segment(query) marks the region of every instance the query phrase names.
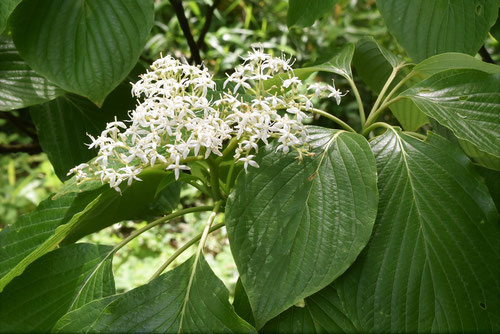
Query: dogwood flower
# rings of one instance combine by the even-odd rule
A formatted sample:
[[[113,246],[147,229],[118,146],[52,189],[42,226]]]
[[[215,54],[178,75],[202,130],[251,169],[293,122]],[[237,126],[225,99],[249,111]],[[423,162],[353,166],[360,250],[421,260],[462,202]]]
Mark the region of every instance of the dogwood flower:
[[[206,68],[185,64],[168,55],[155,61],[148,72],[140,76],[140,80],[132,85],[132,95],[137,98],[137,107],[129,113],[129,120],[112,120],[96,138],[89,134],[91,141],[89,148],[98,150],[97,158],[87,164],[81,164],[71,169],[67,175],[74,174],[78,183],[97,178],[119,192],[123,182],[130,186],[134,180],[140,181],[139,174],[146,168],[159,165],[167,171],[172,171],[177,180],[183,172],[191,170],[188,161],[207,159],[213,156],[226,156],[224,150],[226,143],[233,139],[237,142],[233,156],[235,163],[242,163],[245,171],[250,167],[257,168],[256,155],[261,144],[268,145],[273,138],[278,142],[276,150],[285,153],[296,149],[300,158],[307,149],[307,131],[302,121],[309,116],[304,112],[313,109],[311,98],[327,95],[339,102],[343,94],[333,86],[317,83],[305,87],[310,93],[299,95],[296,88],[304,83],[293,72],[291,58],[274,57],[264,52],[263,47],[255,47],[244,59],[244,63],[227,76],[221,92],[216,92],[216,84]],[[277,75],[287,76],[280,87],[267,87],[265,81]]]

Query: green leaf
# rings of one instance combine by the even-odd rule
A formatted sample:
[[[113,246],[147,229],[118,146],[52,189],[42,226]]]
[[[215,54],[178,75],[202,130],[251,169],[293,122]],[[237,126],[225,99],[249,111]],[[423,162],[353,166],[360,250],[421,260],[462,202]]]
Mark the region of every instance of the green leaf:
[[[58,249],[44,256],[26,268],[25,272],[10,283],[0,295],[0,312],[1,332],[45,332],[50,330],[59,318],[69,311],[72,304],[81,305],[95,299],[101,298],[115,293],[114,283],[111,266],[111,259],[107,260],[105,266],[101,267],[93,279],[92,284],[88,284],[86,288],[82,290],[81,288],[87,277],[93,270],[95,265],[102,260],[111,247],[88,244],[76,244]]]
[[[226,224],[232,252],[244,287],[249,297],[257,327],[261,328],[266,322],[302,299],[324,288],[349,267],[369,239],[377,208],[377,196],[375,162],[366,139],[356,133],[311,127],[308,131],[315,158],[306,157],[300,164],[295,153],[279,154],[271,147],[264,149],[258,156],[257,161],[260,167],[238,177],[235,188],[229,197],[226,210]]]
[[[361,325],[359,332],[495,332],[499,331],[500,297],[500,250],[498,243],[500,232],[496,210],[487,189],[470,161],[458,146],[431,132],[425,142],[403,134],[398,130],[389,130],[371,142],[377,162],[379,193],[380,197],[378,214],[373,234],[367,246],[353,266],[334,284],[350,319]]]
[[[305,299],[305,303],[317,327],[321,328],[328,333],[358,333],[362,332],[360,329],[359,324],[353,322],[353,320],[348,317],[344,304],[340,299],[337,291],[331,284],[315,294]]]
[[[159,209],[154,207],[155,200],[165,201],[164,196],[170,196],[168,202],[174,201],[179,196],[175,192],[176,190],[167,188],[167,193],[160,192],[156,193],[157,186],[168,173],[158,170],[148,170],[141,173],[142,182],[134,182],[131,186],[124,189],[121,195],[113,189],[107,189],[103,187],[82,193],[69,193],[55,200],[49,199],[41,203],[35,211],[22,217],[18,222],[0,231],[0,291],[15,277],[21,274],[28,265],[40,257],[53,249],[62,242],[67,243],[73,242],[88,234],[99,230],[126,219],[141,219],[148,218],[153,215],[164,215],[169,208],[149,212],[145,209]],[[181,191],[177,186],[177,191]]]
[[[402,93],[401,95],[410,99],[419,107],[422,112],[435,119],[442,125],[448,128],[460,139],[470,142],[483,151],[496,157],[500,157],[500,74],[490,74],[474,70],[451,70],[440,72]]]
[[[329,12],[333,12],[333,8],[337,1],[338,0],[316,0],[312,1],[294,0],[289,0],[289,6],[287,18],[287,23],[288,27],[296,26],[300,26],[304,27],[311,26],[315,21],[323,16]]]
[[[46,79],[31,69],[20,57],[11,39],[5,36],[0,36],[0,111],[7,111],[41,103],[51,100],[64,93],[62,90],[52,84]],[[0,3],[0,8],[6,4]],[[1,29],[1,21],[0,23],[0,31]]]
[[[472,69],[492,74],[500,74],[500,66],[484,62],[481,60],[462,53],[444,53],[429,58],[416,65],[413,69],[414,72],[424,78],[426,78],[440,72],[453,69]]]
[[[242,283],[240,278],[238,278],[235,288],[234,296],[233,307],[235,311],[239,316],[250,324],[255,326],[255,321],[249,300]]]
[[[105,98],[127,75],[135,65],[142,51],[153,23],[153,1],[147,0],[77,0],[73,1],[59,0],[24,0],[12,14],[13,39],[21,55],[31,67],[67,91],[87,97],[98,105],[102,105]]]
[[[498,213],[500,214],[500,172],[485,168],[477,167],[478,172],[484,179],[484,181],[488,188],[490,194],[495,204]]]
[[[402,60],[395,56],[389,51],[382,47],[371,37],[365,37],[358,42],[356,46],[356,52],[354,53],[353,64],[358,74],[361,78],[376,94],[379,94],[392,72],[394,68],[401,64]],[[410,131],[415,131],[423,125],[429,122],[427,116],[421,112],[415,104],[411,101],[397,101],[389,107],[404,129]],[[395,84],[403,79],[408,72],[404,67],[397,76],[390,88],[394,88]],[[412,83],[407,82],[403,87],[407,87]]]
[[[356,333],[361,332],[346,315],[346,311],[341,301],[335,288],[331,284],[315,294],[305,299],[302,305],[292,307],[267,323],[262,330],[263,333]]]
[[[41,146],[51,162],[58,177],[63,181],[68,179],[67,173],[70,169],[79,164],[88,161],[97,155],[97,151],[88,149],[87,144],[91,141],[87,134],[98,136],[106,126],[107,122],[113,121],[115,117],[122,119],[128,118],[126,113],[135,107],[135,100],[131,98],[129,84],[119,86],[106,100],[100,109],[87,99],[76,95],[67,95],[45,104],[32,107],[30,111],[31,117],[36,127]]]
[[[170,173],[156,169],[149,169],[142,172],[139,177],[143,181],[136,181],[130,186],[123,189],[121,194],[114,190],[109,188],[102,192],[98,201],[92,211],[87,212],[85,220],[72,228],[70,233],[65,237],[65,243],[75,242],[84,236],[98,231],[120,221],[127,220],[150,219],[166,214],[176,208],[179,202],[180,190],[179,184],[174,182],[175,180],[170,178]],[[156,192],[158,185],[166,178],[171,179],[171,183],[158,193]]]
[[[319,329],[317,328],[311,315],[307,307],[300,307],[294,306],[280,314],[275,318],[269,321],[260,331],[260,333],[281,334],[285,334],[320,333]]]
[[[460,52],[475,55],[487,37],[489,29],[496,21],[499,5],[498,0],[474,0],[460,1],[438,0],[377,0],[377,6],[391,32],[413,60],[419,62],[433,55],[446,52]]]
[[[499,15],[497,19],[495,24],[491,27],[490,32],[493,37],[499,42],[500,42],[500,7],[499,9]]]
[[[92,313],[97,315],[89,320],[89,324],[83,326],[81,317],[85,317],[89,307],[84,307],[74,312],[69,319],[61,319],[60,324],[56,329],[66,332],[157,332],[177,333],[181,332],[190,333],[198,332],[211,333],[256,333],[253,328],[236,315],[228,300],[229,294],[223,283],[217,278],[202,256],[198,263],[191,287],[188,289],[189,281],[194,261],[193,257],[178,267],[160,276],[146,285],[137,288],[121,295],[109,304],[94,302]],[[98,315],[94,308],[105,306]],[[187,297],[187,303],[183,311],[183,305]],[[69,321],[76,321],[74,325]]]
[[[302,80],[306,79],[312,74],[320,71],[334,73],[342,76],[348,80],[353,80],[353,77],[351,68],[351,64],[355,48],[354,44],[347,44],[343,47],[334,49],[331,53],[332,55],[326,62],[308,67],[295,69],[293,71],[295,76]],[[283,81],[289,78],[289,74],[286,73],[277,75],[272,78],[265,81],[263,86],[267,89],[271,88],[272,86],[281,87]]]
[[[16,7],[21,1],[22,0],[2,0],[0,3],[0,34],[4,31],[7,25],[7,22],[9,17]]]
[[[461,140],[459,139],[458,141],[461,147],[468,156],[475,162],[484,167],[495,170],[500,171],[500,158],[494,156],[489,154],[482,151],[476,146],[467,141]]]
[[[55,333],[88,332],[89,329],[94,320],[99,316],[103,309],[121,295],[112,295],[107,297],[95,300],[67,313],[57,321],[51,332]]]
[[[49,199],[42,201],[38,207],[31,213],[21,216],[19,220],[14,224],[6,227],[0,232],[0,278],[4,278],[13,268],[51,237],[58,226],[63,225],[69,222],[73,216],[82,211],[101,191],[97,191],[80,194],[69,194],[56,200]]]

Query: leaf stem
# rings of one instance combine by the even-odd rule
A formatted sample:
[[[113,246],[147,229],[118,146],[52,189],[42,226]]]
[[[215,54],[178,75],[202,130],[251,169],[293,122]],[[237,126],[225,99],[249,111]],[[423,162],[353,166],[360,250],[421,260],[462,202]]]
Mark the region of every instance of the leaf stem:
[[[426,140],[427,138],[427,136],[426,135],[415,132],[409,131],[403,131],[403,133],[416,138],[422,140]]]
[[[200,232],[200,233],[190,240],[180,248],[171,256],[168,258],[166,262],[162,264],[162,265],[151,277],[148,282],[150,282],[156,278],[176,259],[185,251],[202,238],[204,232]],[[224,221],[211,227],[208,232],[209,234],[219,229],[225,225]]]
[[[394,67],[390,75],[379,94],[376,101],[373,106],[371,110],[369,115],[368,120],[365,125],[366,126],[370,125],[368,123],[370,119],[370,116],[375,113],[378,109],[383,100],[384,96],[386,92],[389,88],[396,76],[399,70],[399,66],[395,66],[397,67]]]
[[[366,118],[363,103],[360,95],[356,85],[355,84],[354,80],[352,80],[349,76],[345,76],[352,89],[358,104],[358,108],[360,117],[360,121],[362,126],[366,123]]]
[[[372,131],[376,128],[380,128],[381,127],[385,128],[389,130],[392,130],[392,126],[384,122],[377,122],[373,124],[372,124],[364,129],[362,133],[363,136],[366,136]]]
[[[238,140],[236,137],[233,137],[230,141],[225,149],[223,150],[222,155],[223,156],[219,156],[215,161],[218,165],[224,158],[226,158],[233,149],[237,146],[239,141]]]
[[[383,104],[373,113],[370,114],[365,124],[365,129],[374,123],[376,120],[385,109],[390,105],[404,98],[402,96],[398,96],[388,101]],[[363,132],[364,134],[364,129]]]
[[[415,73],[417,72],[411,72],[405,77],[392,89],[384,100],[383,99],[382,105],[383,105],[392,98],[393,95],[410,79],[417,74]]]
[[[213,196],[215,201],[219,200],[223,197],[220,190],[219,175],[219,166],[217,162],[211,158],[210,158],[206,160],[208,164],[210,169],[210,180]]]
[[[215,206],[200,206],[184,209],[182,209],[160,218],[148,224],[142,228],[131,233],[128,237],[124,239],[110,250],[106,255],[97,265],[90,275],[86,279],[84,283],[76,295],[69,309],[70,310],[74,305],[83,290],[90,280],[96,273],[106,260],[127,244],[141,234],[154,227],[167,221],[172,219],[189,213],[207,211],[213,210]]]
[[[181,316],[178,333],[182,333],[182,326],[185,312],[188,301],[189,301],[190,291],[195,275],[198,262],[204,246],[211,226],[215,218],[222,203],[218,202],[215,206],[207,222],[202,234],[196,253],[193,266],[187,287],[186,294],[181,312]]]
[[[308,108],[310,109],[300,108],[304,111],[309,111],[327,118],[333,121],[338,124],[346,130],[352,132],[356,133],[356,131],[346,123],[340,119],[326,112],[316,108]]]

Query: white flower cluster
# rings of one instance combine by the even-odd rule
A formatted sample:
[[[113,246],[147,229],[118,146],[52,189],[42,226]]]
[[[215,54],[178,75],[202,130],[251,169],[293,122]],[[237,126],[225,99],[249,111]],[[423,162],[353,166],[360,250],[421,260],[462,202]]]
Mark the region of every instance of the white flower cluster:
[[[216,96],[216,85],[206,68],[184,64],[169,56],[159,59],[152,64],[151,69],[132,87],[132,94],[138,98],[139,105],[129,113],[131,119],[124,122],[116,121],[107,124],[106,128],[97,138],[93,138],[89,148],[99,148],[98,156],[91,164],[82,164],[70,170],[68,174],[75,174],[78,182],[94,179],[98,179],[120,192],[120,184],[125,181],[130,185],[146,167],[161,164],[166,170],[173,170],[177,180],[181,170],[190,170],[187,161],[208,158],[212,155],[222,156],[225,143],[231,140],[236,141],[234,156],[235,161],[243,163],[246,171],[248,166],[259,167],[254,158],[260,143],[268,144],[271,137],[278,141],[277,150],[287,153],[293,148],[301,154],[307,152],[305,127],[301,121],[307,117],[304,112],[313,110],[312,97],[334,97],[339,104],[342,94],[335,87],[322,83],[316,83],[307,87],[307,94],[300,94],[298,88],[303,82],[293,74],[291,59],[274,57],[263,52],[262,48],[254,48],[224,83],[225,92]],[[279,74],[282,81],[280,87],[269,87],[267,80]]]

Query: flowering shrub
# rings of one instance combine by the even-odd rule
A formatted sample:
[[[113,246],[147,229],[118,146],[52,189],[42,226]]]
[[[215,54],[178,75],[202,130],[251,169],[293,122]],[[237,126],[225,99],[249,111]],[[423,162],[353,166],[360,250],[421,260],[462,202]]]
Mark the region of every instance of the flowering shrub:
[[[306,152],[306,128],[302,122],[307,116],[304,111],[314,111],[311,97],[334,97],[339,105],[342,93],[333,86],[317,83],[306,87],[310,94],[298,94],[298,88],[303,82],[294,75],[290,60],[274,57],[263,52],[261,47],[250,52],[243,65],[235,70],[224,83],[224,87],[229,83],[235,84],[233,89],[220,95],[216,100],[209,99],[209,93],[213,96],[216,84],[206,69],[182,63],[168,56],[155,61],[148,72],[133,86],[132,91],[137,98],[145,97],[130,114],[130,127],[121,121],[109,122],[99,137],[93,138],[89,148],[99,147],[98,157],[91,164],[83,163],[72,169],[69,174],[75,174],[79,183],[96,177],[120,192],[119,185],[126,179],[129,186],[147,166],[153,167],[158,161],[168,170],[173,170],[177,180],[181,170],[189,170],[185,162],[208,158],[212,155],[222,156],[223,141],[232,140],[229,150],[237,146],[233,156],[235,161],[244,163],[245,172],[248,166],[259,167],[253,159],[261,142],[268,145],[270,139],[277,139],[279,144],[275,150],[288,153],[291,147],[301,155]],[[266,89],[264,82],[277,74],[287,74],[278,93],[275,86]],[[255,97],[248,101],[243,100],[249,94]],[[285,111],[282,117],[279,110]]]
[[[500,330],[500,266],[498,198],[498,172],[500,168],[500,67],[474,57],[496,19],[499,6],[492,1],[448,2],[438,7],[436,0],[377,0],[377,5],[392,32],[415,63],[405,61],[368,37],[334,50],[325,62],[299,69],[286,57],[273,57],[256,46],[219,85],[205,67],[190,65],[168,56],[156,60],[132,87],[132,105],[126,104],[130,89],[125,78],[137,60],[153,22],[152,1],[88,0],[82,3],[59,0],[23,0],[9,19],[12,38],[1,38],[0,75],[14,83],[0,104],[3,111],[29,106],[42,144],[65,185],[31,212],[0,232],[0,332],[254,332],[496,332]],[[180,247],[160,266],[147,284],[116,294],[111,263],[115,254],[145,232],[194,212],[205,212],[208,218],[198,235]],[[231,305],[228,291],[205,260],[204,248],[211,233],[225,227],[239,277]],[[148,221],[114,246],[76,242],[119,221],[138,219]],[[290,0],[288,26],[310,25],[337,2],[328,0],[304,8],[304,1]],[[347,93],[357,104],[360,124],[348,124],[332,112],[317,108],[317,99],[329,99],[338,106]],[[199,206],[182,206],[180,188],[193,186],[203,195]],[[308,78],[320,71],[341,77],[346,89]],[[368,111],[363,90],[358,90],[359,76],[378,96]],[[190,31],[180,0],[170,0],[184,31]],[[194,62],[201,57],[191,34],[186,33]],[[172,269],[172,265],[195,244],[190,258]],[[317,117],[327,118],[333,127],[318,126]],[[464,31],[442,27],[455,21]],[[77,149],[88,137],[92,140],[86,149]],[[47,135],[52,126],[60,131]],[[488,50],[480,51],[488,61]],[[31,24],[41,30],[26,29]]]

